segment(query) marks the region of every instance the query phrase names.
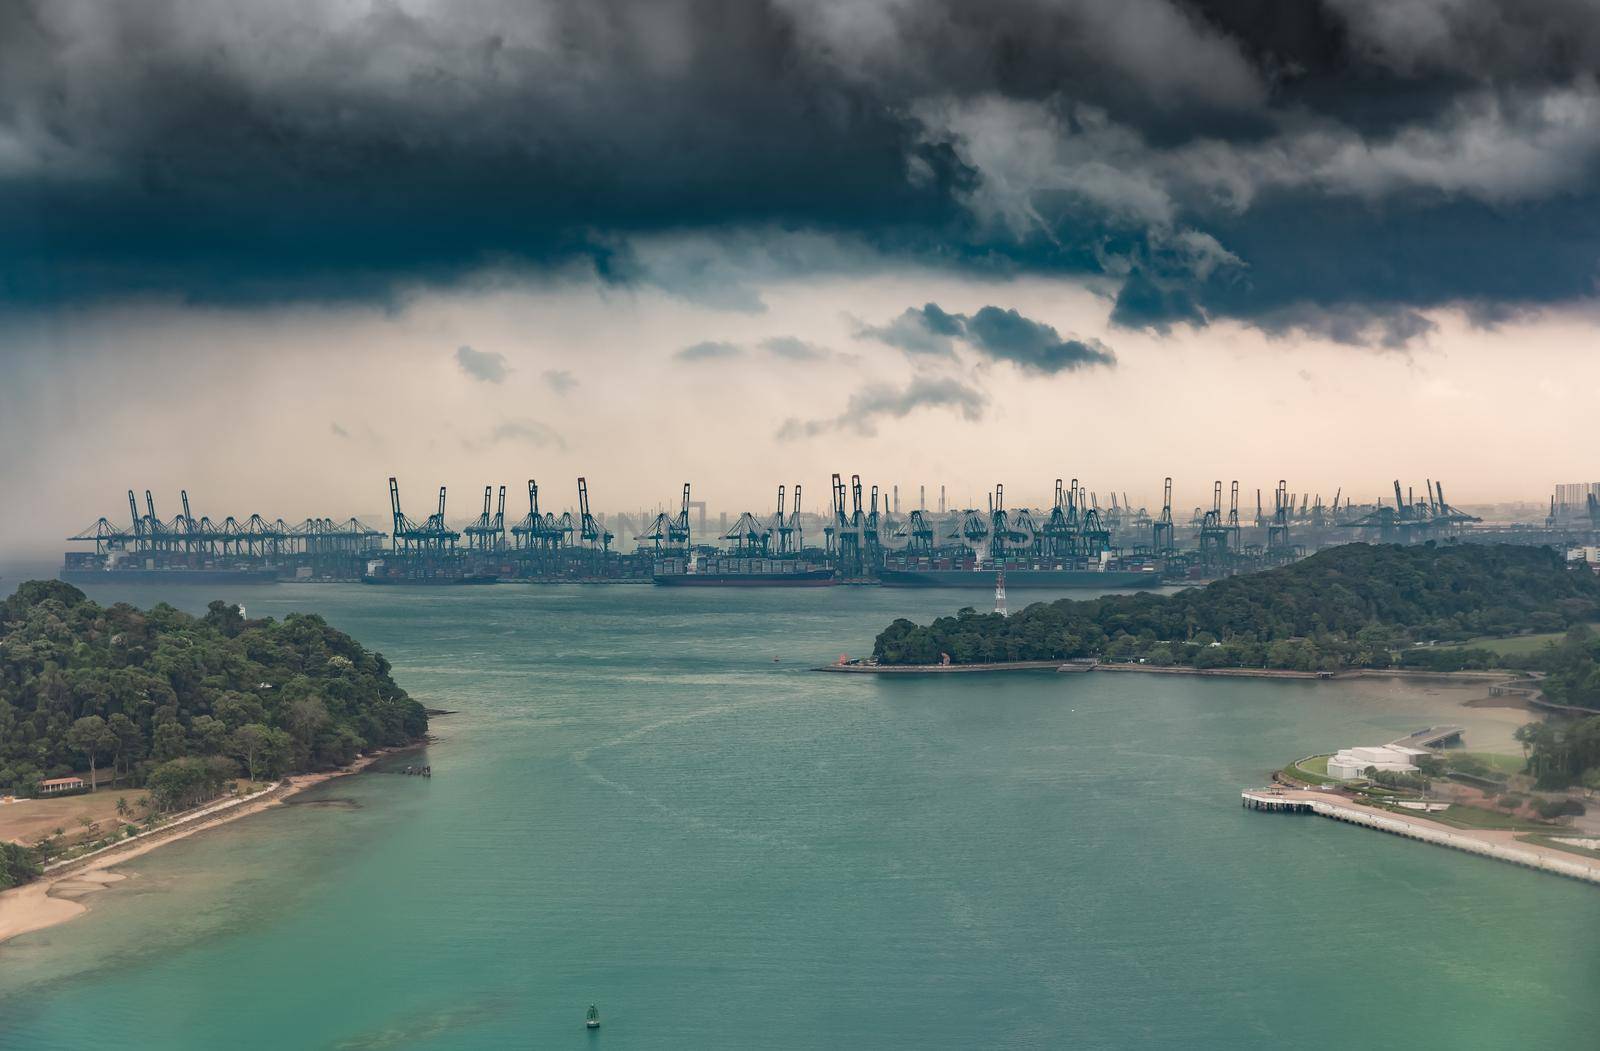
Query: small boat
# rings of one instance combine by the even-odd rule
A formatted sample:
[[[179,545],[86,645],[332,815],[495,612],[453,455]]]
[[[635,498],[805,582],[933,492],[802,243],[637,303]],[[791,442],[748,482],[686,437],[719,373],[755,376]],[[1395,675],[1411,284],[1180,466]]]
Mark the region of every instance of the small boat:
[[[587,1029],[598,1029],[601,1023],[598,1009],[596,1005],[591,1004],[587,1011],[585,1024]]]

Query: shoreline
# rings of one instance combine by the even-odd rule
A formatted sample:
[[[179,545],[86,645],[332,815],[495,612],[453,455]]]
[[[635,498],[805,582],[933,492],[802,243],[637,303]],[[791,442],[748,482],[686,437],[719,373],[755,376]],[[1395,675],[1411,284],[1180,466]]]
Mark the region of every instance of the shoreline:
[[[1063,662],[1048,660],[938,665],[890,665],[836,664],[819,666],[811,670],[824,672],[854,674],[940,674],[1031,671],[1061,671]]]
[[[1346,669],[1335,671],[1303,671],[1287,669],[1245,668],[1199,668],[1183,665],[1156,665],[1133,663],[1046,660],[937,665],[834,664],[818,666],[812,669],[819,672],[864,674],[935,674],[1056,670],[1060,673],[1106,672],[1321,681],[1344,681],[1367,678],[1390,678],[1460,684],[1482,683],[1492,685],[1526,678],[1525,674],[1508,670],[1469,670],[1446,672],[1412,669]]]
[[[1254,809],[1299,811],[1509,863],[1594,884],[1600,884],[1600,863],[1585,856],[1518,839],[1517,831],[1497,829],[1463,829],[1428,820],[1421,815],[1401,817],[1387,811],[1362,805],[1340,795],[1311,789],[1295,789],[1280,787],[1244,790],[1241,795],[1243,805]]]
[[[417,744],[372,751],[339,770],[288,776],[265,791],[220,805],[208,804],[174,825],[154,830],[135,839],[110,846],[98,852],[51,866],[37,880],[0,892],[0,947],[13,938],[64,923],[89,912],[89,904],[81,899],[128,877],[110,870],[165,845],[269,809],[306,790],[335,779],[360,773],[382,758],[423,745]]]

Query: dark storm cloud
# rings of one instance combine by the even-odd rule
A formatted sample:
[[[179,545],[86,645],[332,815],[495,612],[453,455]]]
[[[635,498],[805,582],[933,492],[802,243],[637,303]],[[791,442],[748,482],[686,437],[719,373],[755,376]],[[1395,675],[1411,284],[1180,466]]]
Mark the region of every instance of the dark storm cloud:
[[[458,348],[455,356],[459,367],[469,376],[480,381],[497,384],[503,382],[509,372],[504,355],[497,352],[481,352],[465,344]]]
[[[1098,365],[1115,364],[1115,355],[1099,340],[1063,339],[1053,326],[1024,317],[1014,309],[1005,310],[986,305],[965,321],[967,339],[981,352],[997,360],[1009,361],[1026,370],[1048,374]]]
[[[845,410],[836,417],[805,421],[795,418],[787,419],[775,434],[778,440],[792,440],[820,435],[831,431],[848,430],[864,436],[875,435],[877,424],[884,418],[903,418],[920,409],[944,407],[957,409],[965,420],[980,420],[989,398],[981,390],[957,379],[945,377],[916,376],[904,388],[884,384],[870,384],[852,395]]]
[[[1418,310],[1458,303],[1477,316],[1593,295],[1600,153],[1600,22],[1583,0],[1195,0],[993,0],[661,0],[395,2],[369,6],[80,2],[0,6],[0,303],[25,306],[145,293],[223,303],[386,298],[413,285],[452,282],[478,270],[583,266],[619,284],[645,281],[726,309],[761,310],[759,290],[722,244],[772,231],[838,240],[890,267],[903,261],[994,275],[1030,272],[1105,276],[1119,283],[1115,320],[1155,328],[1222,317],[1381,340],[1418,332]],[[839,254],[769,252],[774,272],[837,269]],[[665,261],[651,241],[687,238],[711,247]]]
[[[1087,367],[1116,365],[1115,354],[1098,339],[1063,338],[1054,326],[1022,316],[1017,310],[986,305],[970,316],[948,312],[931,302],[920,308],[910,308],[884,326],[858,326],[857,337],[876,339],[915,355],[952,355],[958,339],[984,358],[1011,363],[1024,370],[1048,375]]]
[[[907,308],[900,316],[881,326],[864,325],[857,328],[856,335],[861,338],[873,338],[915,355],[950,355],[953,351],[953,339],[963,334],[961,317],[948,314],[935,304],[929,303],[920,308]]]

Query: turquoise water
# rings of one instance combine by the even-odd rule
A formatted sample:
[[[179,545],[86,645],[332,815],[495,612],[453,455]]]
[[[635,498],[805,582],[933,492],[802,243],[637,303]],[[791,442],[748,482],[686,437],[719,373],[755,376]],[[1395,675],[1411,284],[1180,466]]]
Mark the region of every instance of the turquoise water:
[[[1440,719],[1450,699],[1390,685],[1257,682],[1123,675],[877,679],[806,672],[842,652],[860,652],[893,615],[923,617],[983,598],[969,593],[840,589],[704,592],[621,587],[413,589],[296,585],[242,594],[253,616],[312,608],[389,656],[403,685],[430,706],[460,710],[435,722],[431,780],[372,773],[327,784],[290,805],[161,850],[124,866],[132,878],[96,898],[89,916],[0,947],[0,1049],[235,1048],[1262,1047],[1340,1045],[1481,1048],[1590,1046],[1600,1023],[1600,890],[1322,820],[1243,812],[1237,792],[1286,757],[1390,737]],[[213,594],[142,589],[109,597],[201,608]],[[1483,739],[1506,731],[1471,709],[1451,714]],[[591,1000],[604,1012],[597,1035],[581,1028]]]

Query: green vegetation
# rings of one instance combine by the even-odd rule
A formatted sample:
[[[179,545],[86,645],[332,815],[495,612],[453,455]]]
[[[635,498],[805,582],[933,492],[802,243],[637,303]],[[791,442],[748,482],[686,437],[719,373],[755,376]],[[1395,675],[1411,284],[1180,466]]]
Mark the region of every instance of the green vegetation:
[[[1600,715],[1578,719],[1556,718],[1523,726],[1517,732],[1517,738],[1529,749],[1528,768],[1535,778],[1536,787],[1549,790],[1580,784],[1587,788],[1600,789]]]
[[[1586,808],[1583,803],[1573,799],[1561,797],[1540,799],[1535,805],[1535,809],[1541,819],[1552,820],[1565,816],[1583,816],[1586,812]]]
[[[1092,658],[1208,668],[1240,667],[1315,670],[1401,666],[1442,670],[1491,666],[1497,659],[1488,649],[1425,645],[1526,631],[1557,632],[1600,615],[1600,577],[1570,570],[1557,553],[1541,548],[1507,545],[1348,545],[1326,550],[1290,566],[1224,580],[1166,597],[1145,593],[1033,604],[1009,617],[966,609],[925,626],[898,619],[877,637],[874,656],[883,664],[935,664],[947,653],[954,663]]]
[[[1530,668],[1544,672],[1546,677],[1541,685],[1546,699],[1555,703],[1600,710],[1600,638],[1588,625],[1578,624],[1569,629],[1558,641],[1549,643],[1529,655],[1523,662]]]
[[[27,883],[40,875],[40,866],[35,852],[29,848],[0,840],[0,890]]]
[[[166,811],[180,810],[195,806],[217,797],[238,772],[238,766],[232,759],[221,756],[189,757],[172,760],[155,767],[149,774],[147,785],[151,798],[159,810]]]
[[[404,744],[419,739],[427,729],[426,711],[394,683],[388,662],[313,615],[245,621],[236,607],[214,601],[201,619],[162,604],[144,612],[122,603],[103,609],[74,587],[53,580],[26,582],[0,605],[0,790],[30,794],[41,779],[87,770],[98,780],[117,775],[125,785],[146,786],[157,807],[171,810],[211,798],[242,769],[253,779],[342,765],[369,748]]]
[[[1328,754],[1309,758],[1285,767],[1282,772],[1291,778],[1312,785],[1339,781],[1327,773]]]
[[[1563,632],[1542,632],[1503,637],[1480,637],[1468,640],[1463,646],[1467,648],[1487,649],[1502,657],[1520,657],[1535,653],[1548,644],[1557,643],[1565,636]]]
[[[1299,763],[1295,764],[1298,769],[1312,776],[1319,777],[1326,779],[1330,776],[1327,771],[1327,765],[1330,755],[1313,756]]]
[[[1440,758],[1442,767],[1484,777],[1501,779],[1524,772],[1527,762],[1522,756],[1493,753],[1458,751],[1452,750],[1441,753]]]
[[[1418,816],[1462,829],[1512,830],[1517,831],[1540,830],[1548,831],[1550,826],[1533,822],[1510,813],[1462,804],[1454,804],[1444,811],[1421,814],[1401,808],[1394,808],[1397,813]]]
[[[1415,791],[1426,791],[1430,783],[1428,777],[1421,772],[1380,770],[1369,768],[1372,782],[1385,788]]]

